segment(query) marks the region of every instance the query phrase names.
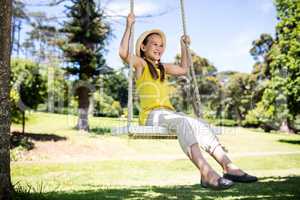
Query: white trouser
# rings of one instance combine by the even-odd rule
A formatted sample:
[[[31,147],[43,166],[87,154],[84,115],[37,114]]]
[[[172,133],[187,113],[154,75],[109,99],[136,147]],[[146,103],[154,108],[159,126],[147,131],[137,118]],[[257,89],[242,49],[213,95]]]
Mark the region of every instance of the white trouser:
[[[203,149],[209,153],[213,153],[216,147],[220,144],[217,137],[215,132],[209,124],[202,120],[191,117],[183,113],[165,109],[153,109],[149,114],[145,125],[152,126],[161,126],[166,128],[170,131],[174,131],[177,134],[178,140],[183,151],[191,158],[191,145],[198,143]]]

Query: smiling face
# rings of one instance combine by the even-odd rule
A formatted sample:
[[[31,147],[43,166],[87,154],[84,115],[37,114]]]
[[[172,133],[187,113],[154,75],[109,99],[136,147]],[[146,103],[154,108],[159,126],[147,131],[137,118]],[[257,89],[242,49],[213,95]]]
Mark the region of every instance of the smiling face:
[[[151,34],[148,36],[146,38],[141,46],[141,51],[142,51],[144,56],[148,59],[155,62],[159,61],[164,51],[164,46],[163,41],[160,35],[153,33],[155,34]]]

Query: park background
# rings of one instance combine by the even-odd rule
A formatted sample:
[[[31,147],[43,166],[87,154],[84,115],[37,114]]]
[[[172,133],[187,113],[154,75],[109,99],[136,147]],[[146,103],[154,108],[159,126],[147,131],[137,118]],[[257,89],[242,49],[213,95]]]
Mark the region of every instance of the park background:
[[[222,129],[221,140],[239,165],[260,177],[261,181],[252,185],[238,185],[234,188],[223,193],[214,193],[200,189],[198,177],[194,168],[184,156],[177,142],[172,140],[133,140],[126,136],[116,137],[111,135],[111,128],[126,125],[128,82],[128,66],[123,64],[118,55],[118,46],[125,28],[126,16],[129,11],[129,0],[96,1],[67,0],[59,1],[17,1],[13,2],[11,66],[11,101],[12,105],[11,154],[12,180],[17,192],[16,198],[77,199],[217,199],[299,199],[298,187],[300,170],[299,133],[300,127],[300,60],[300,43],[299,39],[300,3],[296,0],[257,0],[199,1],[185,0],[188,32],[192,41],[193,60],[205,119]],[[135,10],[137,18],[135,25],[135,37],[147,29],[159,28],[167,34],[167,49],[162,61],[179,63],[179,39],[182,34],[179,1],[164,0],[162,1],[136,1]],[[191,91],[182,78],[169,78],[172,95],[172,102],[176,109],[193,115]],[[138,98],[135,98],[134,108],[135,124],[139,113]]]

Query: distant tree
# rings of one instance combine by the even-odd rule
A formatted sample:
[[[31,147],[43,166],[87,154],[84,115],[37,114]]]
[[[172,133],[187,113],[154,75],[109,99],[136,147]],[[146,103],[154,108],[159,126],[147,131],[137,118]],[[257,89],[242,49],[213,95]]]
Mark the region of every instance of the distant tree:
[[[121,106],[124,107],[128,106],[127,105],[128,95],[128,81],[126,77],[122,72],[115,71],[113,72],[103,76],[104,85],[103,83],[104,91],[105,93],[110,95],[114,100],[119,101]]]
[[[94,0],[72,0],[73,5],[69,7],[67,16],[71,19],[67,23],[66,21],[62,30],[66,35],[66,39],[61,41],[60,46],[70,64],[66,69],[68,73],[72,75],[76,81],[76,85],[75,92],[78,97],[78,109],[79,115],[77,127],[80,130],[88,131],[89,128],[88,123],[89,97],[91,96],[93,79],[98,75],[101,68],[105,66],[105,60],[103,56],[105,48],[105,44],[107,44],[107,40],[111,33],[109,25],[104,21],[105,19],[102,10],[97,10]]]
[[[47,108],[48,112],[55,112],[57,96],[54,96],[57,94],[55,84],[57,78],[60,78],[60,76],[54,76],[60,71],[59,67],[63,66],[62,51],[58,46],[58,42],[61,38],[61,34],[57,28],[57,22],[54,20],[55,18],[47,16],[46,12],[34,11],[36,12],[27,12],[30,19],[31,30],[27,33],[27,37],[23,44],[23,47],[25,51],[25,55],[32,57],[37,63],[41,64],[40,66],[46,69],[40,69],[46,72],[48,89]]]
[[[119,117],[122,113],[122,109],[120,104],[119,101],[114,100],[113,98],[105,93],[94,93],[94,108],[95,106],[94,112],[94,116],[98,116],[115,117]]]
[[[202,98],[207,108],[207,112],[203,113],[205,114],[207,118],[214,118],[214,119],[223,117],[222,116],[223,104],[222,105],[224,98],[224,88],[217,76],[207,76],[200,86],[199,86],[201,91],[205,92],[206,93],[202,94]]]
[[[272,36],[268,34],[261,34],[259,38],[259,39],[256,40],[252,42],[252,48],[250,49],[250,53],[253,57],[256,62],[253,68],[252,74],[256,75],[258,81],[261,81],[265,79],[270,79],[270,73],[271,53],[271,49],[275,41],[274,40]]]
[[[252,112],[258,122],[262,124],[266,131],[273,129],[279,129],[286,132],[292,132],[296,131],[292,125],[297,115],[300,115],[300,42],[299,38],[300,32],[300,1],[280,0],[276,0],[275,3],[277,10],[277,17],[279,21],[276,27],[276,36],[275,41],[270,51],[270,80],[263,94],[261,102],[257,106],[256,110]]]
[[[217,71],[216,67],[206,58],[202,57],[198,55],[194,52],[192,52],[192,59],[196,75],[199,77],[204,76],[211,76],[216,75]]]
[[[201,57],[194,52],[192,52],[192,60],[194,67],[200,94],[201,98],[201,103],[206,104],[213,95],[213,94],[217,88],[216,82],[212,81],[212,77],[216,75],[217,69],[208,59]],[[172,98],[178,110],[182,110],[187,111],[189,110],[188,106],[193,100],[192,96],[194,88],[191,84],[191,80],[186,77],[173,77],[170,82],[176,81],[176,92]],[[179,54],[175,58],[175,64],[179,64],[181,58]]]
[[[256,86],[256,82],[255,77],[245,73],[237,73],[230,77],[225,87],[225,92],[223,102],[226,114],[226,118],[237,120],[238,124],[242,126],[242,122],[245,118],[248,111],[254,108],[255,104],[253,104],[253,99],[254,101],[255,95],[254,90]]]
[[[272,72],[275,76],[274,75],[273,81],[279,83],[282,81],[275,77],[279,72],[284,80],[281,90],[286,96],[286,105],[282,105],[287,107],[288,112],[287,116],[282,117],[281,121],[281,125],[280,130],[288,132],[292,132],[293,127],[291,126],[296,116],[300,114],[300,42],[299,38],[300,32],[300,2],[298,1],[280,0],[275,1],[277,11],[277,15],[280,21],[277,25],[276,30],[277,37],[278,41],[278,45],[281,53],[271,64]],[[274,56],[276,56],[276,50],[275,50]],[[279,109],[279,113],[281,113]]]
[[[31,109],[36,110],[37,106],[45,101],[46,93],[46,81],[40,73],[39,68],[40,68],[38,64],[33,62],[29,60],[19,59],[14,59],[11,63],[11,68],[12,72],[11,79],[11,84],[12,88],[11,95],[13,104],[12,107],[13,119],[18,121],[20,115],[22,116],[23,132],[24,134],[25,126],[25,110]]]
[[[36,62],[41,63],[45,63],[49,62],[49,57],[56,53],[58,51],[57,44],[57,40],[58,40],[60,35],[59,35],[58,31],[54,25],[52,25],[52,19],[48,17],[47,16],[46,12],[42,12],[38,11],[39,12],[32,12],[28,13],[28,17],[30,17],[30,21],[31,29],[27,34],[28,36],[25,41],[24,40],[23,46],[26,52],[25,53],[27,56],[28,54],[32,57],[33,57]]]
[[[47,101],[48,99],[47,108],[48,112],[62,113],[66,113],[68,110],[65,109],[69,106],[69,98],[71,97],[70,90],[72,83],[72,81],[67,79],[65,75],[65,71],[64,69],[60,67],[58,63],[52,63],[47,69],[46,73],[44,74],[43,75],[43,79],[48,81],[47,82],[47,96],[48,94]]]
[[[26,6],[24,2],[20,0],[13,0],[12,21],[12,46],[11,44],[12,51],[19,55],[21,47],[21,41],[20,43],[22,26],[23,23],[28,21],[28,17],[26,11]]]
[[[257,126],[268,127],[265,125],[263,126],[256,118],[259,114],[258,110],[261,111],[261,105],[262,107],[261,101],[265,90],[270,83],[271,75],[271,68],[270,64],[271,64],[273,58],[272,56],[275,45],[275,41],[271,35],[267,34],[261,34],[260,37],[252,42],[252,48],[250,49],[250,53],[256,62],[253,67],[251,74],[252,79],[256,80],[253,88],[251,88],[253,94],[251,103],[252,105],[252,110],[248,110],[247,114],[243,120],[243,125],[246,126],[259,127]],[[265,120],[264,121],[269,123],[272,121]],[[258,105],[260,108],[257,109]]]
[[[264,62],[274,42],[274,40],[271,35],[267,34],[261,34],[259,38],[259,39],[256,40],[252,42],[252,46],[254,46],[250,49],[250,53],[254,58],[254,59],[260,62]]]
[[[0,200],[12,200],[12,192],[13,190],[11,182],[10,167],[10,123],[11,125],[10,116],[10,97],[9,99],[10,91],[9,83],[10,79],[10,66],[11,44],[11,28],[12,6],[12,0],[0,0],[0,49]]]

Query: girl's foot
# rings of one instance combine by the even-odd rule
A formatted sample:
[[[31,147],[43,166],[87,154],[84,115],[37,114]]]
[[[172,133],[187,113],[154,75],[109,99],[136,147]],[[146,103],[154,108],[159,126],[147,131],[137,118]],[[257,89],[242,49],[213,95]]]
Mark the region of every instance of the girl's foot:
[[[240,169],[234,165],[233,164],[229,164],[225,170],[224,168],[224,173],[223,178],[225,178],[232,181],[237,182],[247,183],[256,182],[258,180],[256,176],[253,176],[248,174],[244,172]]]
[[[241,176],[245,174],[245,172],[244,172],[239,168],[233,164],[231,163],[227,165],[223,172],[225,174],[229,174],[239,176]]]
[[[256,182],[258,180],[256,176],[253,176],[246,173],[242,174],[244,175],[239,175],[225,174],[224,173],[223,178],[236,182],[245,183],[249,183]]]
[[[228,180],[225,178],[219,176],[216,172],[212,171],[205,175],[201,176],[201,186],[205,188],[208,188],[216,190],[222,190],[230,188],[234,183],[232,181]]]

